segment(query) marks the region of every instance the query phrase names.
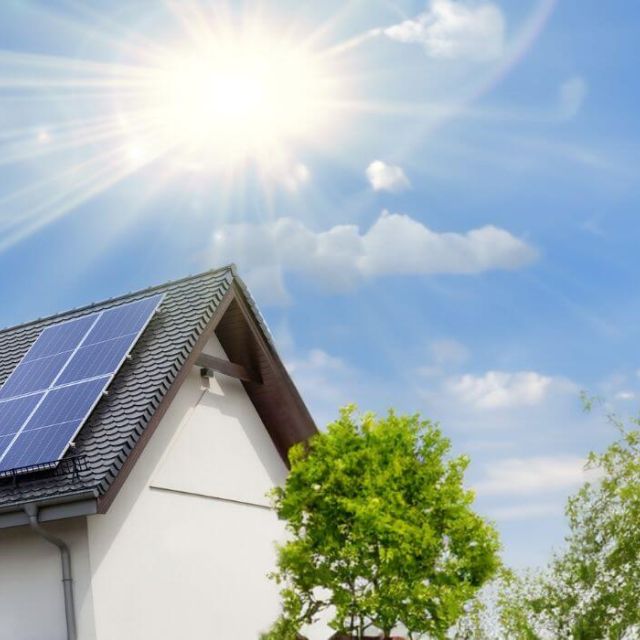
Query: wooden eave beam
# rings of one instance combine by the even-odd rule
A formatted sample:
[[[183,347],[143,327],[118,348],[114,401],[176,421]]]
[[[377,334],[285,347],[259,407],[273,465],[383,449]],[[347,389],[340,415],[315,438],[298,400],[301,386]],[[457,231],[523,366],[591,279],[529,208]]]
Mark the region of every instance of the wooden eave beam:
[[[257,375],[250,371],[244,366],[221,358],[203,353],[200,353],[195,361],[195,365],[205,370],[209,370],[214,372],[218,372],[231,377],[236,378],[242,381],[260,383],[261,381]]]

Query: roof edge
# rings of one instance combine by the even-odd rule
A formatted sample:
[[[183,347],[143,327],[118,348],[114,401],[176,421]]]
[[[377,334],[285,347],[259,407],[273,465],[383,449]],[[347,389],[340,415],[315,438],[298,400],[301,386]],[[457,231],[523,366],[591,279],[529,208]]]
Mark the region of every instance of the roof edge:
[[[95,490],[77,492],[47,500],[31,500],[18,503],[0,511],[0,529],[29,525],[29,519],[24,509],[27,504],[37,504],[39,509],[39,521],[44,522],[51,522],[71,518],[96,514],[98,502]]]
[[[192,280],[196,280],[205,276],[227,271],[230,275],[230,280],[238,278],[236,264],[230,263],[221,267],[208,270],[147,287],[139,290],[132,291],[116,296],[92,302],[82,306],[76,307],[61,311],[45,316],[40,317],[18,324],[0,328],[0,335],[7,332],[28,327],[35,324],[47,322],[66,315],[91,311],[97,307],[105,304],[116,303],[136,295],[149,294],[164,288]]]

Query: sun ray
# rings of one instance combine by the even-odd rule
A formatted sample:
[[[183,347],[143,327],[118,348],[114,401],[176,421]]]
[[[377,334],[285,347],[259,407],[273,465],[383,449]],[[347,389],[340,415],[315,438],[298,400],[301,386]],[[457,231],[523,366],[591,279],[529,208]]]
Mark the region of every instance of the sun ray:
[[[132,167],[126,160],[126,147],[118,146],[104,153],[95,155],[90,160],[69,168],[64,172],[63,177],[73,176],[73,181],[71,185],[53,194],[46,200],[21,213],[19,217],[14,218],[12,225],[4,228],[0,244],[0,252],[4,251],[40,229],[73,211],[79,206],[117,183],[132,173]],[[148,163],[161,156],[168,149],[159,149],[148,159]]]
[[[0,165],[29,161],[42,156],[51,155],[79,147],[101,145],[110,140],[120,138],[123,142],[135,135],[143,135],[149,131],[150,124],[142,118],[136,118],[136,124],[124,128],[120,118],[116,116],[112,116],[86,125],[77,124],[58,128],[54,127],[25,131],[9,143],[5,143],[0,154]]]
[[[117,20],[108,16],[106,12],[91,8],[87,2],[82,1],[67,0],[66,6],[67,10],[64,15],[50,5],[38,4],[29,6],[29,10],[33,13],[33,20],[47,22],[56,30],[70,35],[76,40],[91,43],[92,47],[98,44],[106,46],[111,52],[120,56],[138,60],[153,59],[168,53],[164,44],[156,38],[146,37],[139,28],[135,28],[137,22],[132,23],[128,20]]]

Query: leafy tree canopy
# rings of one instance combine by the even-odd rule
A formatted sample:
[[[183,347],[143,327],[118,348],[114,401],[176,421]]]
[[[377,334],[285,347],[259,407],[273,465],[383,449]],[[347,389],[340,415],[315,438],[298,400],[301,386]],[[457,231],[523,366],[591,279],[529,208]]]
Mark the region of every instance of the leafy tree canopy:
[[[609,417],[621,436],[601,454],[591,453],[587,465],[593,472],[593,479],[585,484],[568,502],[566,510],[570,532],[567,537],[565,549],[554,556],[544,571],[503,578],[496,588],[497,597],[492,604],[478,602],[466,620],[467,625],[474,626],[478,638],[485,637],[495,640],[542,640],[560,638],[574,640],[640,640],[640,430],[640,421],[633,419],[629,430],[615,417]]]
[[[290,639],[303,624],[313,622],[321,611],[331,611],[331,627],[342,633],[359,637],[373,627],[389,635],[394,627],[408,630],[411,638],[425,635],[443,639],[467,602],[497,570],[499,541],[495,530],[472,510],[473,493],[463,487],[463,475],[469,461],[465,456],[450,458],[450,443],[435,424],[416,416],[399,416],[392,412],[382,419],[372,414],[357,415],[353,406],[342,410],[339,419],[305,445],[296,446],[290,451],[291,471],[284,487],[273,491],[278,516],[286,521],[290,539],[279,548],[278,570],[273,576],[282,587],[283,615],[267,638]]]

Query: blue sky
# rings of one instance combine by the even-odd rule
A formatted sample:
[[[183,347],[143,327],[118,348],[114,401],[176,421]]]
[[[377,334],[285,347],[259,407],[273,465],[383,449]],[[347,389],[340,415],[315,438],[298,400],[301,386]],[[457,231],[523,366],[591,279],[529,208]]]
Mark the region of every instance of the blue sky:
[[[346,401],[381,412],[391,406],[439,420],[458,451],[470,453],[469,483],[478,489],[478,509],[496,521],[503,536],[506,560],[518,566],[539,564],[563,540],[563,502],[582,480],[581,465],[588,450],[604,446],[615,434],[601,417],[584,415],[578,397],[581,388],[602,395],[623,415],[635,414],[640,389],[637,218],[639,156],[637,46],[640,36],[640,9],[623,1],[475,0],[221,3],[16,2],[0,4],[0,322],[4,326],[234,261],[256,297],[296,382],[319,422],[326,423]],[[157,70],[178,55],[217,46],[222,39],[231,55],[251,47],[266,61],[274,48],[284,52],[279,88],[264,115],[247,127],[236,101],[207,121],[210,95],[190,86],[183,100],[158,106]]]

